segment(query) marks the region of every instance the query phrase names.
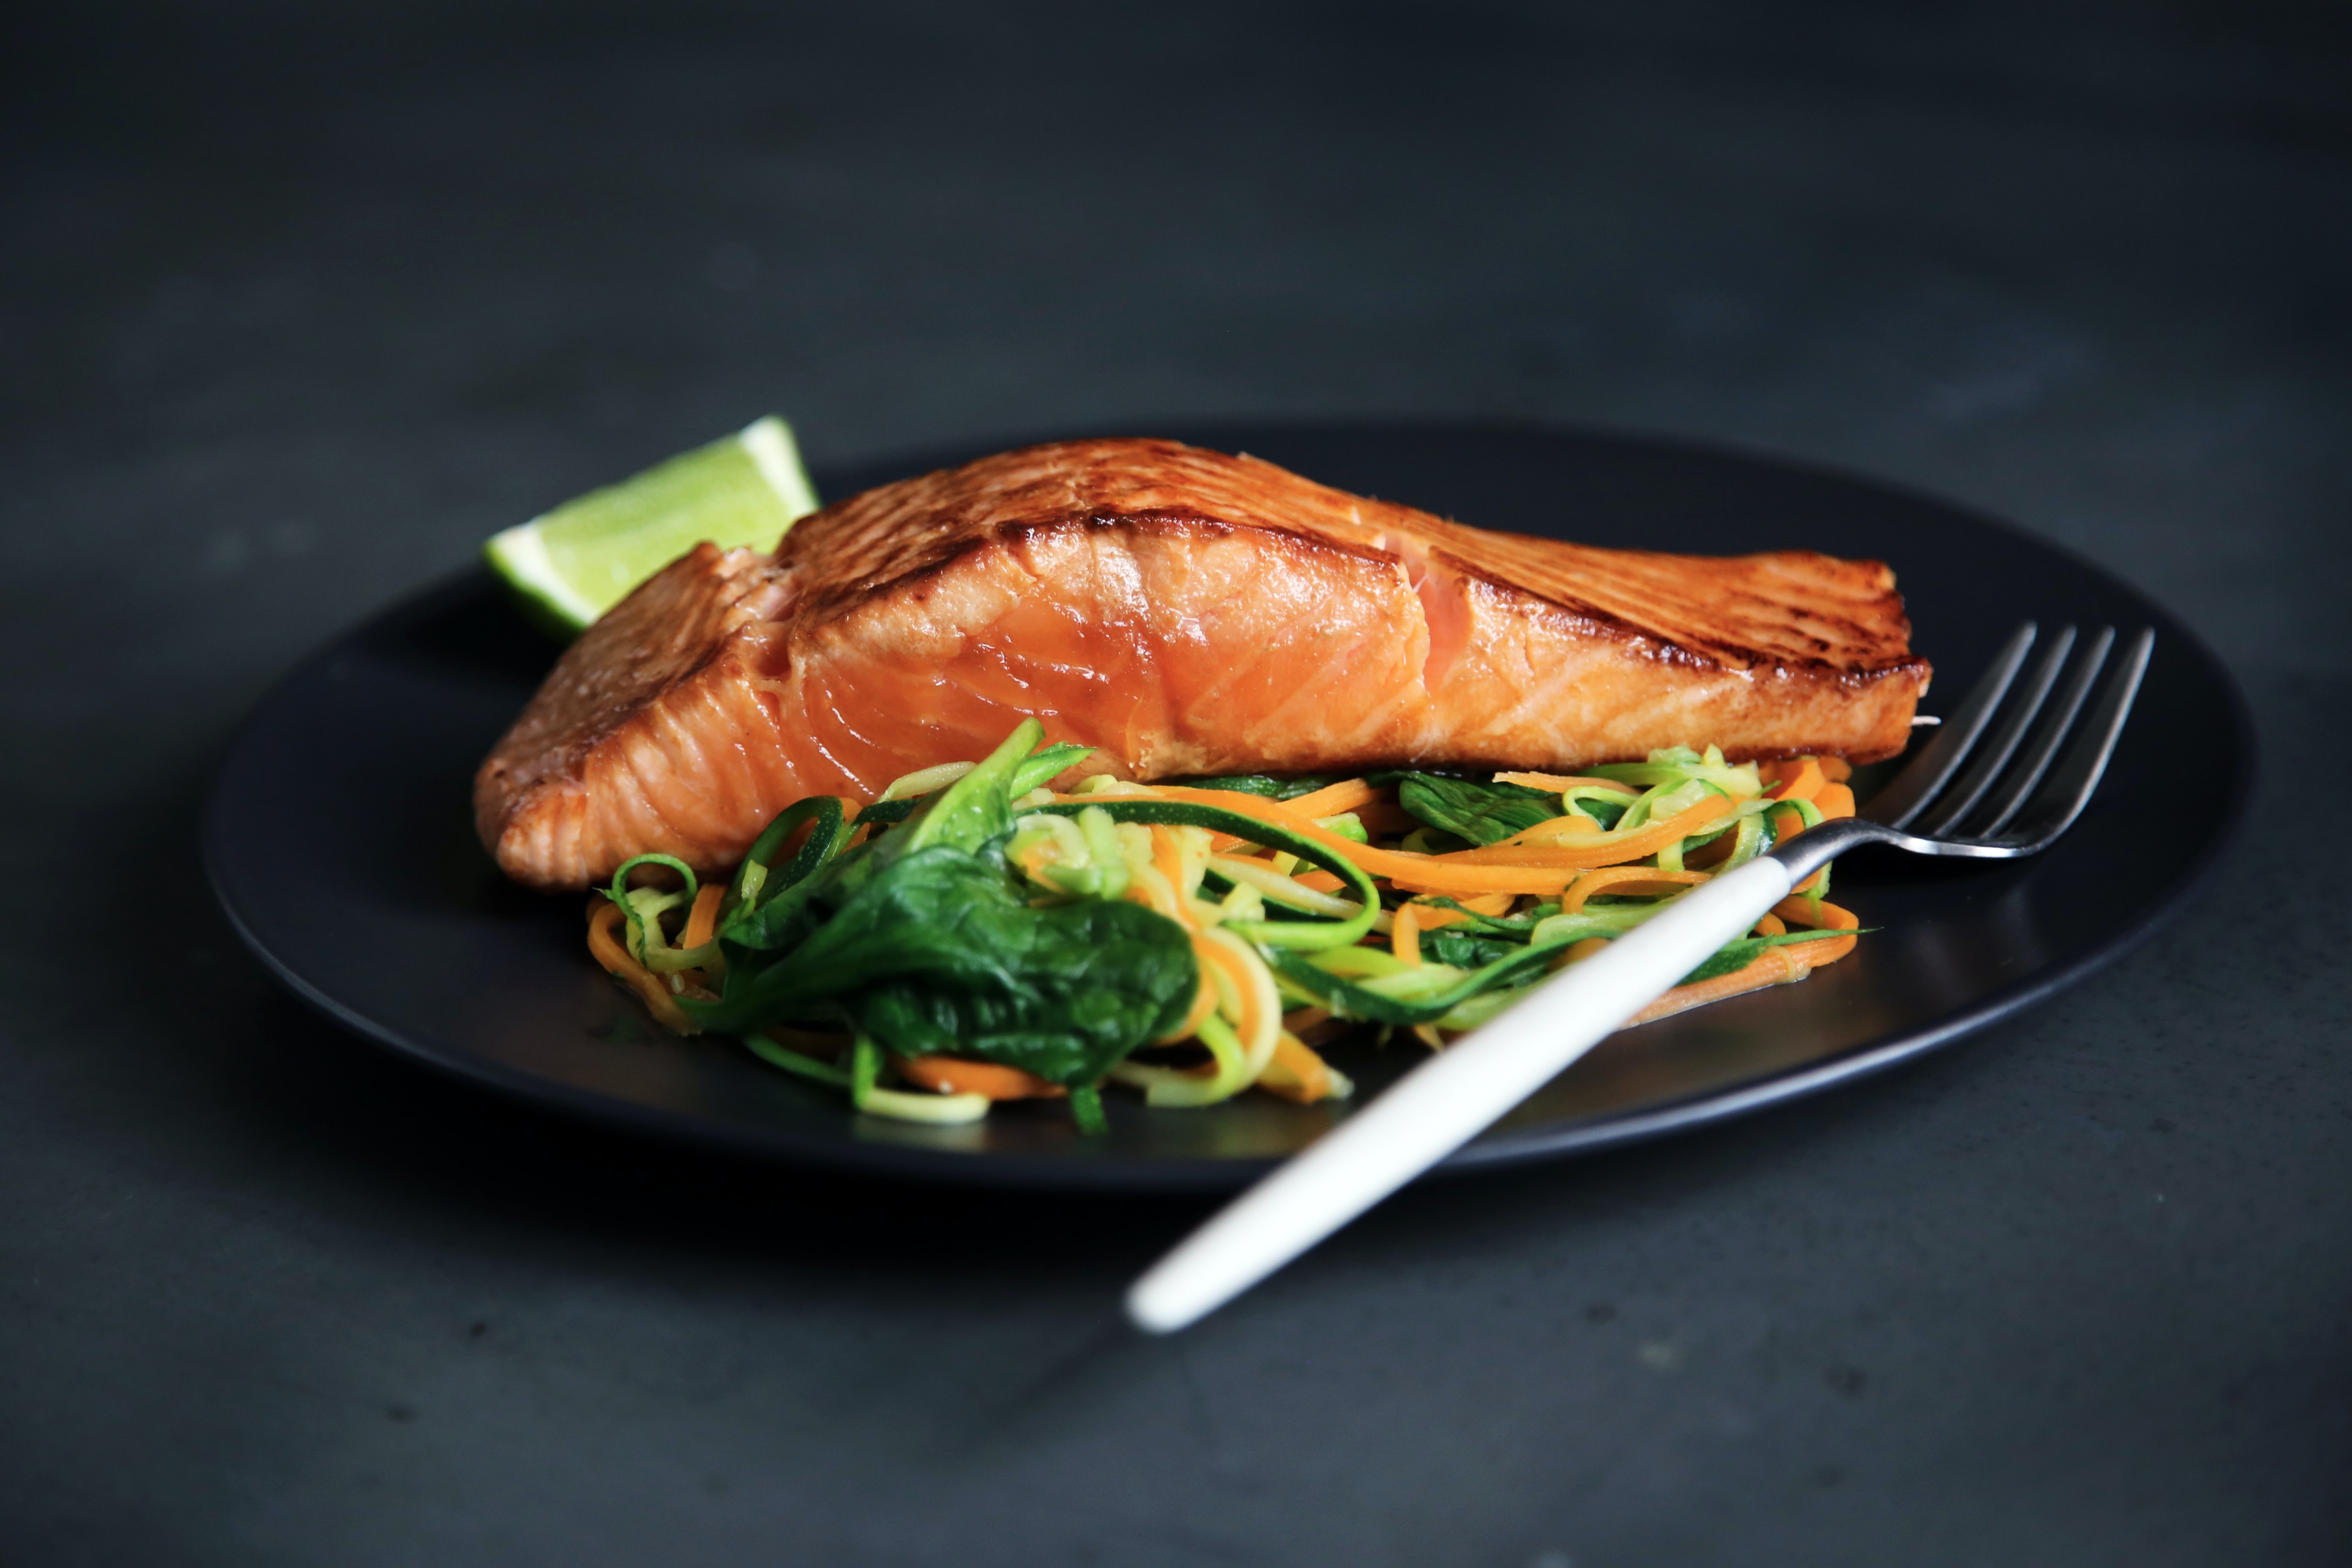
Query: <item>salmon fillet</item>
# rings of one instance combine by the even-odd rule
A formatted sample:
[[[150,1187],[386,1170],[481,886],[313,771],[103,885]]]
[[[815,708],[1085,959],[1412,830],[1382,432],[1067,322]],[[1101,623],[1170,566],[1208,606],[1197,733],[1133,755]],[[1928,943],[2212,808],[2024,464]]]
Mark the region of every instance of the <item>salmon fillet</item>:
[[[1931,670],[1908,651],[1909,628],[1888,567],[1797,551],[1719,558],[1601,549],[1476,529],[1316,484],[1269,463],[1160,441],[1125,438],[1034,447],[867,491],[803,519],[772,555],[701,544],[640,586],[569,648],[476,779],[478,829],[508,875],[541,889],[593,886],[632,854],[666,851],[710,874],[728,870],[776,811],[812,794],[870,798],[893,778],[932,763],[982,757],[1025,715],[1043,720],[1048,738],[1099,748],[1079,771],[1138,779],[1255,771],[1328,772],[1398,763],[1569,771],[1675,745],[1718,744],[1734,759],[1822,752],[1871,761],[1900,752]]]

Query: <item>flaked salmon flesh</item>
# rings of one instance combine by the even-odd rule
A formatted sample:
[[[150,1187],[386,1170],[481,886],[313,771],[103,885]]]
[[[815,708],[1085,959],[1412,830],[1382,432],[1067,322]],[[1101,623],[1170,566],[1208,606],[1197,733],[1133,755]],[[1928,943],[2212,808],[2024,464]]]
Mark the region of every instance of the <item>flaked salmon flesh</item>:
[[[772,555],[701,544],[644,584],[572,644],[476,778],[478,829],[508,875],[541,889],[584,889],[637,853],[667,852],[712,875],[730,869],[776,811],[814,794],[870,799],[896,776],[988,753],[1024,716],[1097,753],[1063,782],[1097,772],[1136,780],[1248,772],[1339,772],[1395,764],[1568,772],[1668,746],[1718,744],[1733,760],[1816,753],[1874,761],[1900,752],[1931,670],[1908,650],[1909,627],[1889,568],[1799,550],[1709,558],[1603,549],[1477,529],[1318,485],[1267,462],[1157,440],[1121,438],[1033,447],[866,491],[803,519]]]

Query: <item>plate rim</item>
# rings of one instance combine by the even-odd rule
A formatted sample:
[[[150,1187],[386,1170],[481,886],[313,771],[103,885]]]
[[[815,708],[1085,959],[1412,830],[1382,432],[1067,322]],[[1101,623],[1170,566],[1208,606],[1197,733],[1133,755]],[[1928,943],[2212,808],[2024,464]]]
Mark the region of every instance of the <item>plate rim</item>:
[[[732,1155],[909,1180],[1021,1191],[1214,1193],[1244,1187],[1283,1162],[1277,1155],[1197,1159],[1107,1154],[1097,1160],[1018,1153],[975,1154],[714,1121],[521,1071],[470,1050],[429,1048],[332,997],[270,951],[238,907],[226,861],[226,796],[234,764],[276,701],[354,640],[383,625],[495,587],[479,561],[411,588],[357,619],[299,658],[266,688],[237,721],[218,755],[202,812],[198,847],[208,888],[239,941],[270,975],[315,1012],[404,1059],[534,1106],[552,1108],[609,1128]],[[1473,1141],[1450,1153],[1419,1180],[1489,1173],[1629,1145],[1712,1125],[1882,1073],[1984,1031],[2086,980],[2140,948],[2211,880],[2242,833],[2252,791],[2238,790],[2211,834],[2156,903],[2090,952],[2037,971],[1923,1028],[1802,1068],[1668,1102],[1646,1110]],[[2162,640],[2180,644],[2217,679],[2238,755],[2250,780],[2260,778],[2259,732],[2234,672],[2203,637],[2171,610],[2098,562],[1982,510],[1920,488],[1738,444],[1579,423],[1371,419],[1294,421],[1192,419],[1168,422],[1179,440],[1249,429],[1297,434],[1545,437],[1769,467],[1937,509],[2062,557],[2149,608]],[[835,466],[845,474],[951,459],[957,448],[941,444]]]

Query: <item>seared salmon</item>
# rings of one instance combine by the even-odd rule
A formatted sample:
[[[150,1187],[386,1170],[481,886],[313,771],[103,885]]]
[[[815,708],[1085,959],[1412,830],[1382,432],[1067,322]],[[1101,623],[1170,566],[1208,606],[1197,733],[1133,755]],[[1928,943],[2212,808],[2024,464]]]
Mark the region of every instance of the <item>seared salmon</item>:
[[[1078,771],[1136,779],[1261,771],[1332,772],[1400,763],[1565,772],[1675,745],[1720,745],[1734,760],[1822,752],[1868,762],[1900,752],[1931,670],[1908,650],[1909,627],[1888,567],[1793,550],[1722,559],[1602,549],[1486,531],[1318,485],[1272,464],[1160,440],[1119,439],[1032,447],[858,494],[801,521],[772,555],[699,545],[642,585],[578,638],[478,773],[475,805],[480,836],[510,877],[541,889],[583,889],[638,852],[665,851],[712,874],[729,869],[777,810],[813,794],[870,798],[897,775],[986,753],[1025,715],[1042,719],[1048,737],[1098,748]]]

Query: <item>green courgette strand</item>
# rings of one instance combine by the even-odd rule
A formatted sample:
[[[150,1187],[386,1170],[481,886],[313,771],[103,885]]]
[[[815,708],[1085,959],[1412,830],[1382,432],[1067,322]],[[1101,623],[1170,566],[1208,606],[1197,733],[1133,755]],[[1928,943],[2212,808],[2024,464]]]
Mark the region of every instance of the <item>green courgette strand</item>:
[[[1006,790],[1014,802],[1034,790],[1044,786],[1053,778],[1092,754],[1096,749],[1069,743],[1041,745],[1014,770]]]
[[[1315,840],[1244,813],[1192,802],[1102,794],[1082,802],[1056,803],[1034,808],[1040,813],[1074,816],[1087,809],[1100,809],[1117,822],[1200,826],[1286,853],[1339,877],[1351,889],[1360,905],[1356,915],[1339,921],[1227,921],[1225,928],[1262,947],[1308,951],[1353,945],[1369,933],[1382,907],[1371,878],[1352,861]]]
[[[690,906],[699,889],[699,881],[692,868],[678,858],[660,853],[646,853],[626,859],[615,869],[605,895],[623,910],[626,921],[625,946],[633,957],[655,971],[694,967],[693,963],[667,963],[676,954],[660,930],[658,915],[681,903]],[[627,879],[637,868],[651,864],[673,870],[685,880],[683,893],[655,893],[655,889],[631,889]],[[651,899],[638,900],[639,893],[655,894]]]
[[[1323,969],[1303,955],[1280,952],[1268,954],[1268,963],[1281,980],[1338,1015],[1353,1020],[1403,1026],[1433,1022],[1470,997],[1508,984],[1523,975],[1533,976],[1566,948],[1567,943],[1531,945],[1526,952],[1472,972],[1437,994],[1413,1001],[1391,997]]]
[[[1817,805],[1812,801],[1802,799],[1790,799],[1771,803],[1765,815],[1769,825],[1774,809],[1783,805],[1796,810],[1801,819],[1802,831],[1818,827],[1825,819]],[[1814,886],[1809,892],[1801,895],[1817,905],[1829,892],[1832,866],[1824,866],[1815,874]],[[1770,827],[1774,842],[1778,842],[1778,829],[1776,826]]]
[[[830,861],[847,835],[845,815],[839,797],[823,795],[805,798],[779,813],[755,840],[737,871],[730,889],[731,905],[719,924],[719,935],[755,911],[761,902],[805,879]],[[772,864],[795,829],[813,821],[816,824],[792,859],[779,870]]]
[[[853,1087],[853,1077],[837,1068],[786,1047],[761,1035],[746,1035],[740,1037],[746,1047],[765,1062],[789,1072],[838,1089],[847,1089]]]
[[[881,1047],[869,1037],[861,1033],[855,1037],[849,1077],[849,1089],[853,1102],[861,1111],[877,1087],[882,1061]]]
[[[1565,935],[1556,940],[1529,944],[1526,952],[1467,973],[1453,984],[1433,994],[1413,998],[1394,996],[1323,968],[1304,956],[1279,952],[1269,955],[1269,963],[1286,988],[1310,997],[1341,1017],[1396,1026],[1434,1023],[1473,999],[1491,993],[1524,990],[1538,973],[1582,936]],[[1676,984],[1691,984],[1745,967],[1763,948],[1859,934],[1850,931],[1816,931],[1734,941]]]

